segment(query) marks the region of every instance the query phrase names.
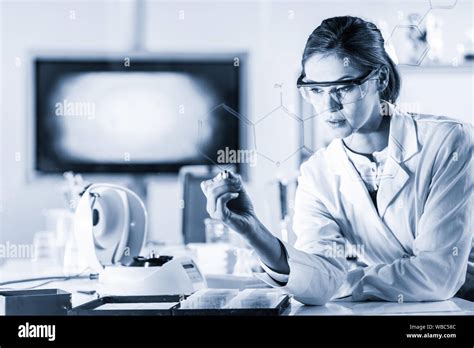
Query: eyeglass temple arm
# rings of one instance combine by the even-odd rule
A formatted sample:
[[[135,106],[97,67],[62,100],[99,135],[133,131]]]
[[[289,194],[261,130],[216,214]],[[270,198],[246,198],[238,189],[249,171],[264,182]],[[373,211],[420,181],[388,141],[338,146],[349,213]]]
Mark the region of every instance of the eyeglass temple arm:
[[[344,85],[355,84],[359,85],[364,83],[380,69],[380,67],[378,68],[373,70],[368,73],[364,76],[357,78],[349,80],[334,81],[312,82],[304,82],[303,79],[305,77],[304,73],[301,74],[297,81],[297,87],[315,87],[320,86],[324,87],[325,86],[340,85]]]

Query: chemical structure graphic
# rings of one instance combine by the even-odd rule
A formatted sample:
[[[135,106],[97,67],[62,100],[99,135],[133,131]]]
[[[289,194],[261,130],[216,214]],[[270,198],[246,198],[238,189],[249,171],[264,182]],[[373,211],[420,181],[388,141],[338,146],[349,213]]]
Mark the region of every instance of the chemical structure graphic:
[[[199,144],[197,148],[200,154],[209,161],[222,170],[228,170],[237,163],[246,163],[250,164],[255,163],[256,149],[256,137],[254,124],[246,117],[242,115],[231,107],[224,103],[220,103],[198,119],[198,140]],[[217,153],[213,153],[215,149],[207,149],[212,131],[216,126],[215,118],[212,117],[213,114],[218,114],[220,119],[225,121],[230,119],[231,123],[234,121],[240,121],[240,129],[246,136],[247,140],[236,149],[232,148],[217,149]]]
[[[398,65],[403,66],[420,66],[432,47],[429,44],[427,38],[427,32],[424,23],[429,13],[435,10],[443,10],[452,9],[457,5],[457,0],[428,0],[428,7],[424,14],[416,18],[412,18],[412,23],[396,25],[393,29],[389,37],[388,41],[393,47],[398,59]],[[411,55],[409,58],[402,55],[403,49],[406,44],[403,40],[410,37],[415,46],[410,51]]]
[[[311,153],[313,152],[304,145],[304,137],[299,137],[296,144],[289,146],[285,141],[277,142],[259,141],[256,139],[287,137],[289,132],[298,128],[303,135],[304,120],[300,116],[293,112],[283,104],[283,93],[279,84],[275,84],[275,88],[280,88],[280,103],[270,111],[253,122],[232,108],[222,103],[213,108],[205,115],[198,120],[199,141],[200,145],[198,149],[201,155],[222,170],[228,169],[235,163],[242,163],[255,161],[255,155],[279,167],[284,163],[304,149]],[[232,156],[237,160],[224,161],[220,161],[210,156],[208,151],[204,147],[206,143],[206,136],[210,134],[209,130],[212,126],[209,115],[215,112],[220,112],[226,116],[223,117],[234,117],[240,120],[244,134],[248,134],[248,141],[232,154],[231,151],[223,152]]]
[[[426,33],[422,31],[418,25],[397,25],[393,30],[390,36],[390,41],[394,47],[397,54],[398,61],[398,65],[415,66],[419,66],[422,62],[428,53],[430,49],[430,47],[425,38],[426,37]],[[399,44],[403,39],[409,37],[415,37],[419,38],[418,46],[416,50],[411,50],[413,57],[412,59],[408,59],[400,56],[401,49],[400,48],[401,44]]]

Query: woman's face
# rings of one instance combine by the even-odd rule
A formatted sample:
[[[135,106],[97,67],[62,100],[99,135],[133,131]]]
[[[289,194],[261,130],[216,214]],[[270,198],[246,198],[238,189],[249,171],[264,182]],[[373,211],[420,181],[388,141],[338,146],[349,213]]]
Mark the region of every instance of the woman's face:
[[[327,128],[332,134],[334,138],[345,138],[355,133],[365,133],[378,129],[381,120],[380,113],[380,102],[376,79],[369,79],[362,87],[366,90],[366,94],[362,99],[349,103],[339,103],[327,93],[330,90],[341,87],[336,85],[322,88],[325,93],[319,103],[315,103],[310,99],[318,119],[322,119]],[[350,58],[345,60],[340,58],[336,55],[330,55],[326,56],[319,54],[315,54],[308,59],[304,66],[306,81],[313,81],[317,82],[324,81],[333,81],[357,78],[367,73],[369,71],[362,71],[351,65]]]

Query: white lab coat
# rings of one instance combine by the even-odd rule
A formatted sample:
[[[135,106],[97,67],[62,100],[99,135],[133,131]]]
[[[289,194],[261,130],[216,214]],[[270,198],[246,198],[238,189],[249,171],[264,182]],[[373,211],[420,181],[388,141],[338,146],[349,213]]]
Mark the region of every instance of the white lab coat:
[[[474,274],[473,232],[471,219],[473,179],[471,163],[472,151],[472,126],[449,118],[403,113],[390,104],[391,118],[388,156],[377,196],[378,214],[361,178],[345,153],[341,139],[335,139],[325,148],[318,151],[302,165],[295,200],[293,229],[298,237],[294,246],[282,242],[285,248],[290,270],[286,285],[276,282],[280,275],[265,267],[266,272],[257,276],[269,284],[291,294],[302,303],[321,305],[332,299],[352,295],[352,300],[420,301],[441,300],[452,298],[464,283],[467,271]],[[348,259],[343,251],[352,245],[355,258]]]

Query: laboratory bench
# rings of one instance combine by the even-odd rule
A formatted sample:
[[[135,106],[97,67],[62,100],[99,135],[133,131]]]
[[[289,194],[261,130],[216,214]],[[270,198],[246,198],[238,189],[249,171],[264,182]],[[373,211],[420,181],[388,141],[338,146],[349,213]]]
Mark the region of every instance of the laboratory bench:
[[[362,302],[355,302],[347,298],[329,302],[323,306],[312,306],[304,305],[292,298],[289,306],[282,315],[309,316],[340,316],[363,315],[467,315],[474,315],[474,303],[460,298],[454,298],[446,301],[428,302],[413,302],[399,303],[370,301]],[[95,291],[98,280],[82,279],[56,280],[52,281],[40,280],[2,286],[0,290],[39,289],[60,289],[72,293],[72,306],[75,307],[97,298]],[[0,266],[0,282],[37,277],[46,277],[56,275],[62,275],[62,269],[58,266],[48,266],[28,260],[9,260]],[[266,286],[256,278],[227,275],[205,275],[209,288],[260,288]]]

